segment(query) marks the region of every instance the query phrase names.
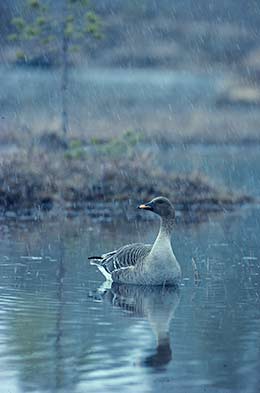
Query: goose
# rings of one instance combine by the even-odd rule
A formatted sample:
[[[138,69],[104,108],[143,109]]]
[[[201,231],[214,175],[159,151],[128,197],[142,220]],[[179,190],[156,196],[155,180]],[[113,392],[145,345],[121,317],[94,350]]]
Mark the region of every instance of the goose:
[[[138,208],[146,211],[150,211],[156,214],[160,217],[160,229],[154,244],[148,244],[136,243],[123,246],[116,250],[104,254],[100,256],[93,256],[89,257],[91,264],[97,266],[106,279],[116,283],[146,285],[176,285],[181,277],[181,268],[173,252],[171,244],[171,235],[175,221],[175,211],[173,206],[167,197],[158,196],[147,203],[141,204]]]

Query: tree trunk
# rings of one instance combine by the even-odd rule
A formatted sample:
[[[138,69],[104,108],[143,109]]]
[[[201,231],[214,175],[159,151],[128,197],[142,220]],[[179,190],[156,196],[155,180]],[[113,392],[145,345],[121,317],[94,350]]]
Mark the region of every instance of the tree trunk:
[[[65,32],[65,28],[66,8],[63,12],[63,17],[62,40],[62,51],[61,60],[62,64],[61,75],[61,115],[62,129],[64,137],[67,138],[68,130],[68,105],[67,100],[68,78],[68,38]]]

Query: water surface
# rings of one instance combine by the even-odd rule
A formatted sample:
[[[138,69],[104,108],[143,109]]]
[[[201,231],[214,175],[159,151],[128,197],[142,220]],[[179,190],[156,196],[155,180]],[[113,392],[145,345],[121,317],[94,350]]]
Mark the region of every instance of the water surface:
[[[99,272],[85,260],[88,255],[112,249],[129,241],[153,241],[157,228],[157,222],[141,223],[132,222],[103,224],[94,223],[83,218],[59,223],[1,224],[0,269],[1,278],[0,295],[0,378],[3,391],[15,393],[30,392],[157,392],[159,388],[164,392],[258,392],[260,379],[259,375],[260,359],[260,308],[260,254],[259,245],[260,213],[259,209],[247,209],[197,226],[178,226],[172,238],[172,243],[183,270],[182,284],[178,290],[170,288],[148,288],[125,286],[114,286],[110,289],[102,288],[103,279]],[[194,284],[191,259],[196,260],[201,276],[201,285]]]

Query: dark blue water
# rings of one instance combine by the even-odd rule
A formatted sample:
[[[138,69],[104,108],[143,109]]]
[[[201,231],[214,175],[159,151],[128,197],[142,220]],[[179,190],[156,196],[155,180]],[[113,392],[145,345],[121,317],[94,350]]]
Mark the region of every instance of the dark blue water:
[[[0,267],[1,280],[0,291],[0,378],[3,392],[116,392],[155,392],[159,389],[164,392],[259,392],[260,342],[260,251],[259,247],[260,209],[251,208],[196,226],[177,226],[172,238],[172,244],[183,271],[183,279],[179,290],[168,288],[143,288],[124,286],[102,287],[103,278],[94,267],[90,267],[86,259],[88,255],[110,250],[129,241],[152,241],[157,231],[157,222],[141,223],[130,222],[124,223],[98,224],[86,219],[76,219],[59,223],[1,224]],[[196,261],[201,277],[200,286],[194,283],[192,257]]]

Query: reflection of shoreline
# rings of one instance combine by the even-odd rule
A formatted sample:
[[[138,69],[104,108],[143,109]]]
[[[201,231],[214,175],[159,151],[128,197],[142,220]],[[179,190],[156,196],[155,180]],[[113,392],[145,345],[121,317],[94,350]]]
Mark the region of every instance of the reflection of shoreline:
[[[143,318],[148,320],[156,337],[157,345],[155,350],[152,354],[147,356],[142,363],[143,366],[158,369],[168,364],[172,359],[172,351],[169,331],[170,327],[170,323],[178,306],[180,297],[179,287],[142,286],[117,284],[113,283],[110,288],[100,287],[99,292],[103,300],[108,302],[114,306],[119,307],[126,311],[128,311],[131,315]]]

